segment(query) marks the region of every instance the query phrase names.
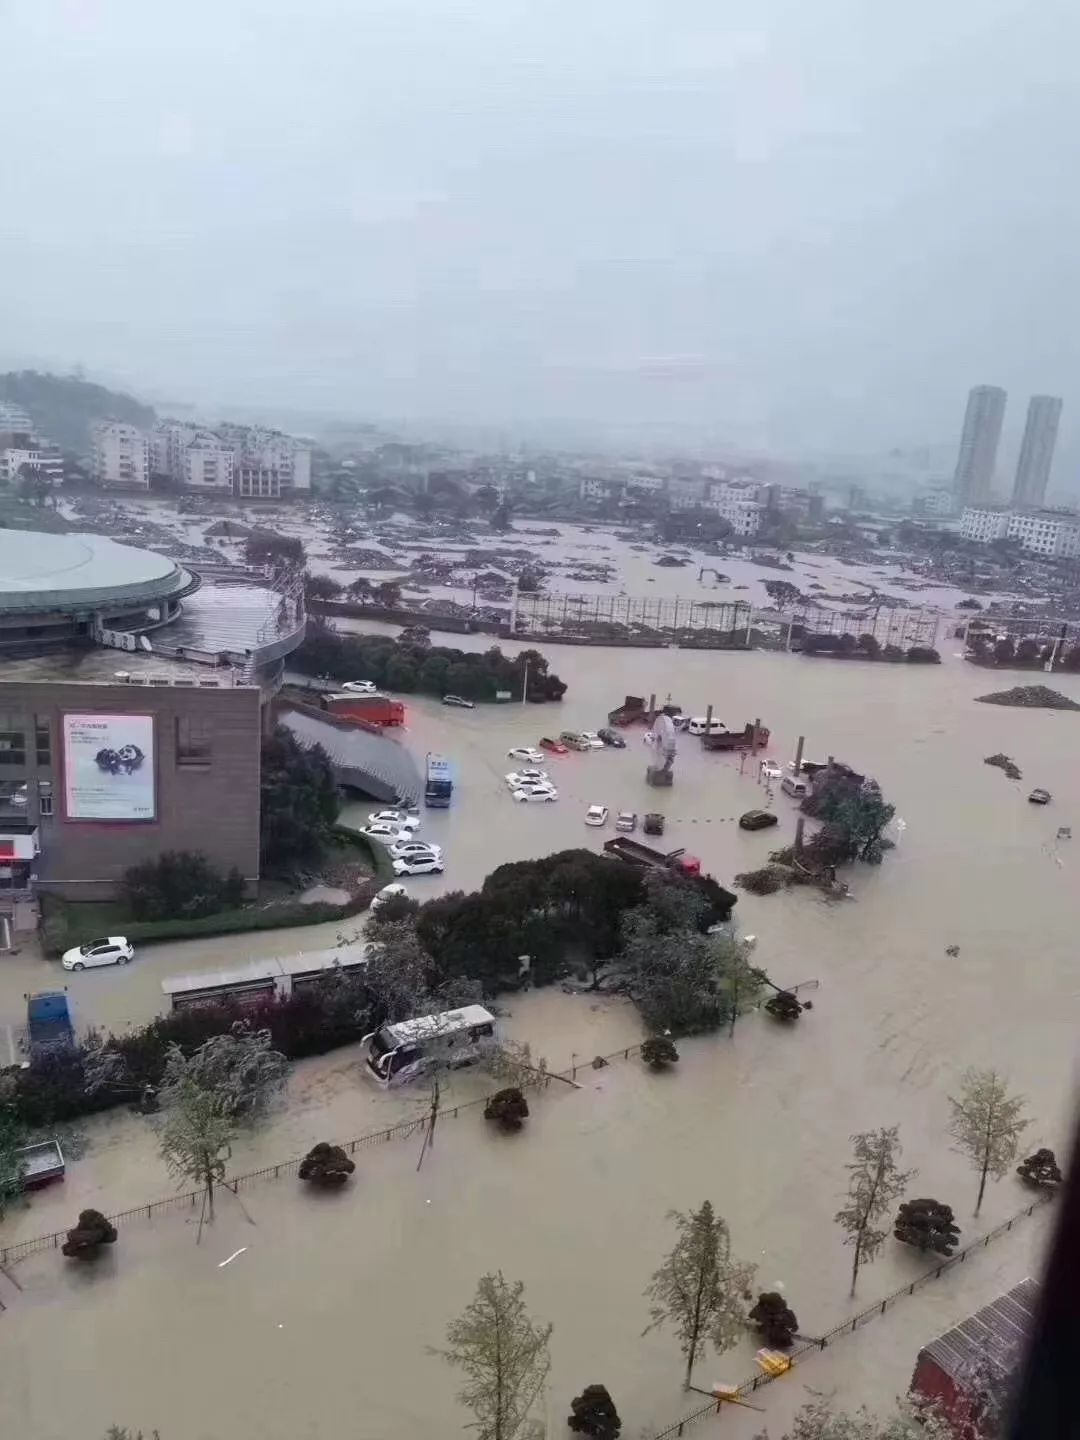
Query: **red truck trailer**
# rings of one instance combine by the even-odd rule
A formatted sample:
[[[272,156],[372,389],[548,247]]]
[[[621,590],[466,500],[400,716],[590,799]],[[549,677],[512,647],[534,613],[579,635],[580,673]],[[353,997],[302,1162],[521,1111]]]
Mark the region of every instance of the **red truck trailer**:
[[[346,721],[350,720],[387,727],[402,726],[405,719],[405,708],[403,703],[380,694],[366,695],[340,693],[325,696],[322,703],[324,710],[335,717]]]

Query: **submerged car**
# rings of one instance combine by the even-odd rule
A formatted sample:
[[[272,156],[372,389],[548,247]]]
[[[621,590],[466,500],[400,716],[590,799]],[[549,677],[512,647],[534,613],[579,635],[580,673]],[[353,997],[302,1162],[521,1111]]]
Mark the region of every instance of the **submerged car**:
[[[520,786],[512,791],[514,800],[521,803],[536,802],[553,802],[558,800],[558,790],[549,784],[528,784]]]
[[[525,767],[518,771],[507,773],[504,778],[509,788],[514,789],[522,785],[533,784],[550,784],[550,776],[546,770],[529,767]]]
[[[430,853],[425,855],[421,854],[403,856],[394,860],[393,866],[395,874],[412,876],[427,874],[442,874],[444,867],[442,855]]]
[[[543,751],[533,747],[520,746],[511,748],[507,753],[507,758],[524,761],[534,765],[542,763],[544,759]]]
[[[389,846],[402,839],[408,837],[409,831],[398,825],[384,822],[372,822],[358,829],[358,833],[373,841]]]
[[[405,810],[386,809],[370,813],[366,822],[370,826],[383,824],[392,826],[400,830],[414,831],[422,824],[419,815]]]
[[[604,749],[604,742],[598,732],[584,731],[580,733],[580,738],[587,743],[587,747],[593,749]]]
[[[739,828],[748,831],[757,831],[775,826],[778,822],[778,817],[772,812],[759,809],[753,809],[743,814],[739,820]]]
[[[561,741],[550,737],[542,737],[539,742],[539,747],[542,749],[552,753],[564,755],[568,753],[568,746]]]
[[[407,898],[408,893],[405,886],[397,883],[392,883],[385,886],[372,898],[369,908],[369,912],[374,913],[391,900],[402,898]]]
[[[585,823],[591,826],[600,827],[606,825],[609,813],[607,806],[595,804],[589,806],[586,812],[585,819]]]
[[[341,691],[357,694],[366,695],[374,695],[378,693],[376,685],[370,681],[348,681],[342,683],[339,687]]]
[[[620,811],[617,815],[615,823],[615,829],[622,832],[627,833],[635,831],[637,826],[638,820],[637,813],[628,811]]]
[[[441,704],[448,706],[473,709],[475,705],[473,701],[463,697],[453,694],[447,694],[442,697]]]
[[[431,854],[442,857],[442,848],[437,844],[419,841],[408,837],[404,837],[389,847],[391,858],[403,858],[413,855]]]
[[[65,970],[81,971],[86,968],[116,964],[125,964],[133,958],[135,950],[125,936],[111,936],[87,942],[81,946],[70,949],[63,953],[61,964]]]
[[[605,727],[596,732],[603,745],[613,748],[626,748],[626,740],[618,731],[610,727]]]

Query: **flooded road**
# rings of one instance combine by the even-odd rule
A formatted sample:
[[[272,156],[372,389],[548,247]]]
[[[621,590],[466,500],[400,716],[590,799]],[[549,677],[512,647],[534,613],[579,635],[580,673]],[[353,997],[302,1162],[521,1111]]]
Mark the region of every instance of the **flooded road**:
[[[563,705],[452,710],[410,698],[405,744],[450,755],[458,771],[454,808],[425,816],[422,832],[445,846],[446,875],[407,882],[416,897],[477,885],[495,864],[611,837],[582,824],[587,804],[666,812],[665,845],[688,847],[721,882],[758,863],[794,830],[793,804],[777,794],[778,831],[740,833],[736,816],[765,799],[750,769],[682,738],[672,791],[645,786],[646,749],[632,730],[627,750],[551,758],[558,804],[515,806],[503,782],[507,749],[564,728],[597,728],[626,693],[667,695],[697,714],[710,702],[729,727],[759,716],[773,730],[769,754],[786,761],[802,733],[811,759],[832,754],[877,777],[906,827],[882,868],[852,871],[852,899],[832,904],[805,892],[738,900],[736,919],[759,937],[757,959],[779,982],[820,979],[814,1010],[789,1032],[756,1015],[726,1036],[687,1042],[676,1074],[653,1078],[631,1061],[584,1073],[582,1092],[552,1085],[519,1138],[490,1135],[474,1111],[446,1123],[419,1176],[413,1140],[362,1151],[350,1193],[324,1201],[283,1180],[241,1192],[249,1217],[227,1205],[198,1249],[185,1214],[130,1227],[98,1272],[75,1271],[49,1252],[19,1265],[24,1294],[4,1292],[0,1328],[0,1431],[36,1440],[77,1440],[112,1421],[161,1428],[164,1440],[359,1436],[379,1440],[457,1433],[453,1376],[426,1353],[490,1267],[525,1280],[531,1310],[556,1324],[548,1411],[557,1436],[571,1395],[598,1379],[611,1388],[629,1436],[659,1428],[688,1410],[675,1342],[661,1331],[641,1338],[648,1316],[640,1292],[671,1239],[663,1214],[711,1198],[731,1224],[737,1254],[758,1261],[763,1285],[781,1281],[806,1333],[818,1334],[845,1313],[849,1256],[834,1225],[852,1131],[898,1122],[915,1192],[948,1200],[969,1239],[976,1179],[948,1146],[948,1097],[965,1065],[997,1065],[1029,1099],[1028,1145],[1064,1150],[1073,1102],[1080,984],[1076,947],[1079,841],[1056,841],[1057,826],[1080,823],[1080,715],[979,706],[973,697],[1023,680],[951,661],[939,667],[878,666],[775,655],[593,650],[543,645],[570,688]],[[919,1344],[1035,1268],[1048,1217],[1040,1216],[762,1395],[768,1415],[726,1414],[725,1433],[750,1437],[768,1423],[775,1437],[808,1385],[883,1403],[906,1384]],[[291,1108],[233,1158],[237,1171],[296,1155],[315,1139],[348,1137],[419,1111],[422,1095],[374,1095],[348,1051],[297,1067]],[[68,977],[79,1021],[122,1024],[158,1009],[160,976],[330,944],[342,926],[147,947],[128,970]],[[90,1148],[65,1187],[3,1223],[3,1238],[69,1225],[84,1199],[111,1211],[171,1192],[146,1123],[120,1115],[84,1124]],[[617,1048],[638,1033],[629,1008],[549,992],[512,1001],[510,1027],[555,1064]],[[18,1013],[22,991],[60,972],[22,955],[0,969],[0,1014]],[[918,1263],[891,1244],[859,1283],[863,1302],[900,1284]],[[1026,1199],[1011,1177],[991,1187],[979,1225],[989,1228]],[[752,1369],[751,1345],[702,1365],[702,1379],[738,1380]],[[981,762],[997,750],[1015,758],[1025,778],[1014,783]],[[81,1375],[77,1387],[54,1384],[56,1354]],[[1060,675],[1053,684],[1080,701],[1080,678]],[[1048,808],[1026,803],[1036,784],[1054,792]],[[243,1244],[249,1250],[224,1270],[217,1264]]]

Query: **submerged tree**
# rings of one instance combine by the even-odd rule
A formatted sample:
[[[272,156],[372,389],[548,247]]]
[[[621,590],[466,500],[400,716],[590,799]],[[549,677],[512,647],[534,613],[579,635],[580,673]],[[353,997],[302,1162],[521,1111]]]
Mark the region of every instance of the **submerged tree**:
[[[253,1031],[241,1022],[228,1033],[212,1037],[187,1057],[175,1042],[167,1050],[160,1099],[164,1114],[161,1132],[161,1152],[169,1169],[180,1177],[191,1179],[205,1190],[208,1213],[213,1216],[214,1186],[222,1181],[236,1131],[261,1119],[284,1087],[289,1062],[271,1047],[269,1030]]]
[[[687,1213],[669,1211],[678,1233],[674,1247],[654,1275],[645,1293],[651,1302],[652,1327],[671,1323],[687,1361],[684,1385],[689,1386],[695,1362],[702,1356],[708,1341],[721,1353],[739,1341],[747,1321],[746,1298],[756,1267],[733,1259],[729,1229],[725,1220],[715,1214],[711,1202],[705,1201],[698,1210]]]
[[[793,1344],[798,1330],[798,1319],[781,1294],[774,1292],[760,1292],[754,1307],[749,1311],[748,1319],[759,1331],[766,1345],[778,1348],[788,1348]]]
[[[621,1432],[621,1421],[607,1387],[600,1384],[592,1384],[585,1387],[582,1393],[571,1401],[571,1414],[567,1419],[568,1429],[596,1440],[617,1440]]]
[[[854,1246],[851,1291],[854,1296],[860,1266],[875,1259],[889,1233],[879,1224],[883,1217],[903,1192],[914,1171],[900,1172],[898,1161],[902,1150],[897,1126],[857,1134],[852,1137],[853,1160],[847,1167],[849,1174],[847,1204],[836,1213],[835,1220],[846,1233],[844,1244]]]
[[[356,1168],[355,1163],[341,1146],[325,1142],[317,1142],[299,1163],[298,1178],[324,1188],[336,1188],[344,1185]]]
[[[798,1019],[804,1007],[793,992],[785,990],[779,990],[766,1001],[763,1008],[774,1018],[783,1022],[791,1022]]]
[[[784,1440],[956,1440],[950,1424],[932,1408],[922,1406],[910,1400],[899,1400],[890,1416],[879,1417],[864,1408],[852,1413],[836,1411],[830,1396],[819,1396],[799,1410]],[[757,1440],[768,1440],[767,1434],[761,1434]]]
[[[955,1223],[952,1207],[929,1197],[902,1202],[894,1224],[894,1238],[923,1252],[932,1251],[947,1256],[951,1255],[958,1244],[960,1229]]]
[[[68,1258],[91,1259],[98,1255],[102,1246],[115,1243],[118,1231],[101,1212],[95,1209],[86,1209],[79,1213],[77,1226],[68,1231],[65,1243],[62,1247],[62,1254]]]
[[[1047,1148],[1040,1148],[1024,1159],[1017,1168],[1017,1173],[1024,1182],[1034,1187],[1042,1189],[1053,1189],[1062,1183],[1063,1175],[1057,1164],[1054,1152]]]
[[[0,1219],[2,1219],[10,1203],[22,1193],[25,1173],[25,1160],[20,1152],[26,1141],[25,1129],[6,1108],[0,1108]]]
[[[679,1060],[679,1053],[673,1040],[667,1035],[655,1035],[647,1038],[641,1045],[640,1052],[642,1060],[654,1071],[664,1070]]]
[[[481,1277],[475,1295],[462,1314],[447,1326],[447,1348],[433,1352],[465,1373],[465,1382],[457,1397],[475,1416],[472,1426],[480,1440],[515,1440],[523,1434],[532,1408],[543,1387],[550,1369],[549,1344],[553,1326],[534,1323],[525,1308],[522,1282],[507,1282],[501,1271]]]
[[[966,1155],[979,1176],[979,1187],[974,1214],[979,1214],[985,1191],[988,1175],[1000,1180],[1016,1157],[1020,1135],[1030,1122],[1021,1117],[1025,1103],[1022,1097],[1010,1096],[1003,1078],[994,1070],[968,1069],[962,1077],[959,1097],[949,1097],[952,1114],[950,1133],[959,1151]]]
[[[485,1105],[484,1114],[485,1120],[495,1121],[504,1130],[520,1130],[529,1113],[528,1103],[520,1088],[512,1086],[502,1089],[489,1097]]]

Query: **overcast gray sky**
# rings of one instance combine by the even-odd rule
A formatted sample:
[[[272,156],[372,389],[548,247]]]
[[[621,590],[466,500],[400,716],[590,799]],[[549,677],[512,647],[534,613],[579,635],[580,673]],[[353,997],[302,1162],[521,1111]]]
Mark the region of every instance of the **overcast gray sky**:
[[[967,386],[980,380],[1007,386],[1012,444],[1032,389],[1065,395],[1065,430],[1080,405],[1077,146],[1080,7],[1068,0],[682,0],[0,0],[0,361],[83,366],[164,396],[509,423],[546,417],[682,423],[781,451],[859,450],[956,439]]]

